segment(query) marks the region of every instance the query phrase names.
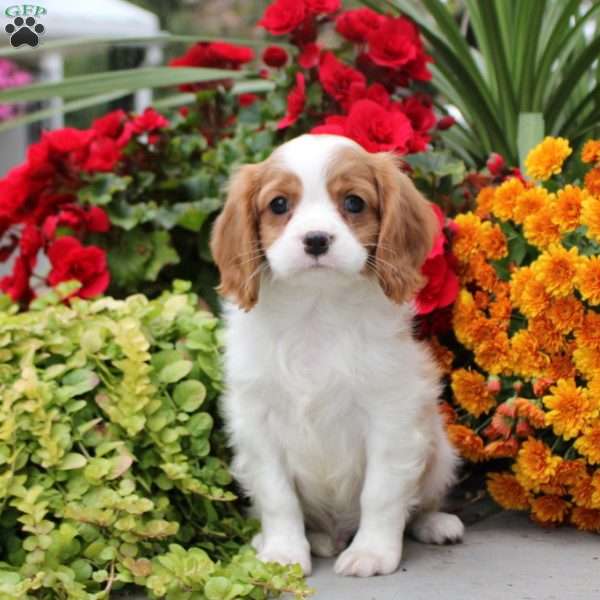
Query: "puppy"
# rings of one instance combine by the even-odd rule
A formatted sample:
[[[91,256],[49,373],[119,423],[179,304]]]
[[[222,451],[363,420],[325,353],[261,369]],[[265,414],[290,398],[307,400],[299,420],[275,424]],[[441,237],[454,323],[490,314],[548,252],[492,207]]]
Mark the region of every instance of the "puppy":
[[[370,154],[345,137],[306,134],[282,145],[263,163],[242,167],[233,177],[224,209],[215,224],[210,246],[221,275],[220,292],[230,301],[225,305],[227,391],[223,399],[224,414],[235,455],[232,470],[251,498],[263,531],[252,541],[261,560],[300,564],[306,574],[311,572],[311,556],[339,556],[334,566],[337,574],[363,577],[395,572],[401,559],[405,527],[420,541],[431,543],[459,542],[465,529],[457,516],[437,511],[454,478],[456,458],[444,432],[436,404],[440,390],[434,359],[411,335],[412,298],[423,282],[420,269],[439,230],[432,208],[387,154]]]

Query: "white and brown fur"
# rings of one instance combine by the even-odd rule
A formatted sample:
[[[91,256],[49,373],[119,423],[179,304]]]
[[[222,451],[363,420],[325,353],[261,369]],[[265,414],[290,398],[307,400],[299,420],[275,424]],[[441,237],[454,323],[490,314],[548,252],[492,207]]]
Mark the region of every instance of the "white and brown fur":
[[[461,540],[464,526],[457,517],[438,510],[455,475],[456,457],[446,437],[437,408],[439,389],[437,369],[428,351],[412,337],[413,296],[422,284],[420,268],[433,243],[438,226],[431,208],[388,154],[369,154],[352,141],[338,136],[304,135],[283,145],[261,164],[243,166],[233,177],[225,206],[215,225],[211,247],[221,274],[220,292],[226,297],[226,393],[222,404],[234,453],[233,472],[253,500],[253,506],[262,523],[262,532],[253,542],[262,560],[301,564],[305,573],[311,572],[311,555],[338,556],[334,571],[344,575],[367,576],[394,572],[401,560],[404,529],[408,526],[418,540],[434,543]],[[324,231],[332,239],[327,252],[317,257],[306,253],[303,238],[313,230]],[[357,194],[366,202],[363,212],[353,214],[344,209],[344,197]],[[268,204],[278,195],[288,199],[290,211],[274,215]]]

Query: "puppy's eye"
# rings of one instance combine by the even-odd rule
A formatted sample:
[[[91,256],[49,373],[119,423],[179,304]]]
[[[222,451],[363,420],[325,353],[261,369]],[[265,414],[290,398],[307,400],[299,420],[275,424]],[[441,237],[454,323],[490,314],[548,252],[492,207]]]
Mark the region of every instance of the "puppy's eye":
[[[362,212],[365,207],[365,203],[363,199],[356,195],[347,195],[344,200],[344,209],[351,213],[358,213]]]
[[[279,215],[286,213],[289,209],[288,200],[282,196],[278,196],[271,201],[269,205],[270,209],[274,214]]]

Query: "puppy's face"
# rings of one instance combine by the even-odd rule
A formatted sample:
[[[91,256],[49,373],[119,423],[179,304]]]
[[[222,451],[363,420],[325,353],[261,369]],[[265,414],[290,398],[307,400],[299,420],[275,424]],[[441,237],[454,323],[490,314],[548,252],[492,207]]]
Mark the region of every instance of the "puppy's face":
[[[352,141],[339,136],[305,135],[284,144],[262,163],[243,167],[233,178],[225,206],[215,225],[210,246],[221,273],[221,292],[234,300],[247,311],[257,302],[261,270],[268,269],[274,279],[291,280],[309,284],[317,281],[334,284],[338,277],[376,277],[384,291],[395,303],[407,300],[421,285],[420,267],[432,245],[437,228],[437,221],[428,203],[422,198],[408,178],[399,171],[393,158],[387,154],[369,154]]]

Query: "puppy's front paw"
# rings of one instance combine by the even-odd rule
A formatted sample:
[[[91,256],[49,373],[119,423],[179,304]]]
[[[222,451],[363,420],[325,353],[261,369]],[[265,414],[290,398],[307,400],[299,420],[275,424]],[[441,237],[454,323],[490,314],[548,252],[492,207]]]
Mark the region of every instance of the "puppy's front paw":
[[[258,551],[258,558],[264,562],[276,562],[282,564],[293,564],[297,563],[301,566],[302,570],[305,575],[310,575],[311,571],[311,563],[310,552],[308,542],[304,541],[293,542],[285,540],[262,540],[261,548]]]
[[[336,574],[347,576],[368,577],[376,575],[384,575],[392,573],[397,570],[401,557],[401,551],[398,549],[361,548],[351,546],[340,555],[335,564],[334,569]]]
[[[413,536],[420,542],[434,544],[446,544],[457,543],[462,540],[464,533],[464,526],[461,520],[455,515],[442,512],[427,512],[420,515],[416,516],[410,526],[410,530]]]

